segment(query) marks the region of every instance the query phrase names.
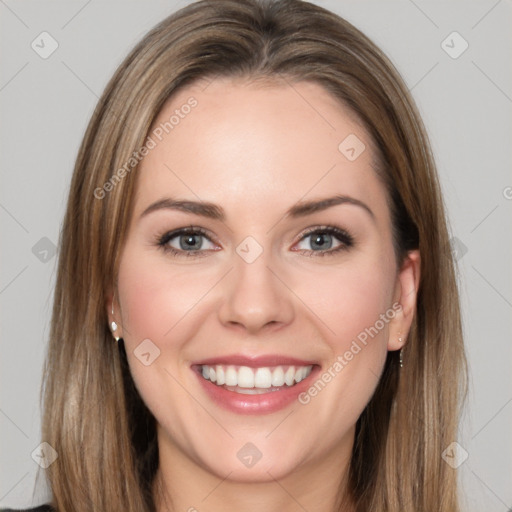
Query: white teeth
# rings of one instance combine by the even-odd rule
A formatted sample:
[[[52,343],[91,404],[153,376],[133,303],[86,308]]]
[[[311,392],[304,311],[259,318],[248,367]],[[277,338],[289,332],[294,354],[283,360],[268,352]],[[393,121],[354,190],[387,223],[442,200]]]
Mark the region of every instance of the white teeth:
[[[293,385],[294,381],[295,374],[295,370],[293,366],[290,366],[286,372],[285,375],[285,381],[286,385],[290,386]]]
[[[251,368],[243,366],[239,368],[238,375],[238,386],[244,388],[254,388],[254,382],[255,378],[254,373]]]
[[[224,369],[221,365],[217,365],[216,368],[216,382],[218,385],[222,385],[225,384],[225,376]]]
[[[255,374],[254,381],[254,387],[263,388],[270,388],[272,384],[272,376],[271,372],[269,368],[258,368]]]
[[[276,387],[291,386],[304,380],[312,372],[312,365],[295,367],[296,366],[286,366],[286,372],[283,366],[254,368],[243,366],[237,367],[233,366],[217,365],[214,366],[202,365],[201,371],[203,378],[219,385],[229,388],[237,388],[240,393],[251,394],[257,394],[259,389],[267,389]]]
[[[238,382],[238,377],[236,369],[234,367],[230,366],[231,367],[228,367],[225,373],[225,384],[228,386],[236,386]],[[203,371],[203,377],[204,375],[204,369]]]
[[[272,373],[272,386],[283,386],[285,382],[284,372],[282,367],[280,366],[276,368],[275,368],[273,372]]]

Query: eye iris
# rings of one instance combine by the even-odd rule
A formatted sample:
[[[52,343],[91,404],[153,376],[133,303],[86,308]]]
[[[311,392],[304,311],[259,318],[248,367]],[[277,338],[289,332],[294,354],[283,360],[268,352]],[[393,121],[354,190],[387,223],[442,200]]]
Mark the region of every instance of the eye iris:
[[[196,235],[189,234],[185,235],[180,236],[180,247],[182,250],[195,249],[200,249],[201,245],[201,241],[200,239],[201,235]]]
[[[319,233],[312,236],[311,242],[311,246],[313,249],[317,248],[323,250],[331,248],[332,244],[332,235],[325,233]]]

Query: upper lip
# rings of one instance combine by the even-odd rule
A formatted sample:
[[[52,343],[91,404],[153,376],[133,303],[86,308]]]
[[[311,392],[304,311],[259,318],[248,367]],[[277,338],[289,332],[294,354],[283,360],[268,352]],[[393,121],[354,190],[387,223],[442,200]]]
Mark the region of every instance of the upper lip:
[[[303,366],[313,365],[318,364],[314,361],[308,360],[302,360],[297,358],[284,355],[274,354],[255,356],[246,356],[238,354],[229,355],[214,357],[194,362],[193,365],[206,365],[210,366],[217,365],[223,365],[244,366],[256,368],[257,367],[267,367],[284,365]]]

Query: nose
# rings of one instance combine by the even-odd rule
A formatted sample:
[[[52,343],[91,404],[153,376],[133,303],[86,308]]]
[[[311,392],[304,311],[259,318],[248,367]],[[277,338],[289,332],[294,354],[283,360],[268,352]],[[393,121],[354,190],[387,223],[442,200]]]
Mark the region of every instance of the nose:
[[[254,262],[248,263],[234,253],[234,267],[224,281],[223,298],[221,306],[218,313],[219,319],[224,326],[232,328],[242,328],[249,334],[255,334],[262,330],[281,327],[292,322],[295,313],[292,300],[293,294],[278,276],[280,271],[273,268],[265,251]]]

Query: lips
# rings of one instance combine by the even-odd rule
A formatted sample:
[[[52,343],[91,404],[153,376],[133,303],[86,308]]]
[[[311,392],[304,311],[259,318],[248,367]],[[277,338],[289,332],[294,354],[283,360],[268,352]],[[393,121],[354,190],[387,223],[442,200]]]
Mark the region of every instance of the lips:
[[[192,363],[191,368],[197,376],[203,389],[211,400],[222,407],[240,414],[260,414],[274,412],[292,404],[303,390],[307,389],[315,375],[320,371],[320,367],[316,362],[280,355],[264,355],[256,357],[250,357],[239,355],[233,355],[224,357],[211,358]]]
[[[288,356],[275,354],[275,355],[246,356],[237,354],[228,356],[211,358],[198,361],[193,363],[192,366],[209,365],[207,366],[222,365],[245,366],[254,368],[263,367],[286,366],[305,366],[318,364],[313,360],[303,360]]]

